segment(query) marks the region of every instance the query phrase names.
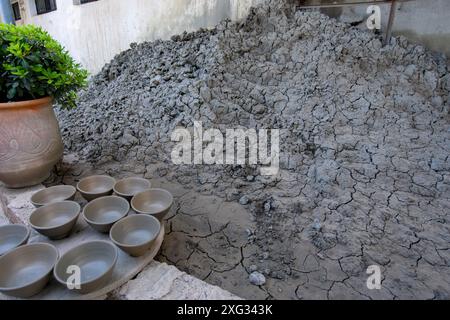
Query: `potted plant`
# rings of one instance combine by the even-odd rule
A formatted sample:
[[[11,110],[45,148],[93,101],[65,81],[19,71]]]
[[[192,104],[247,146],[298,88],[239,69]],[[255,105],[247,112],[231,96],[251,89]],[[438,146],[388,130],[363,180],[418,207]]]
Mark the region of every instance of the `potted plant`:
[[[63,154],[63,146],[58,123],[53,110],[54,101],[63,108],[75,108],[77,90],[86,85],[87,79],[87,71],[81,68],[70,56],[67,51],[46,32],[40,28],[32,25],[19,26],[8,24],[0,24],[0,180],[8,187],[17,188],[37,184],[43,181],[48,177],[53,166],[59,161]]]

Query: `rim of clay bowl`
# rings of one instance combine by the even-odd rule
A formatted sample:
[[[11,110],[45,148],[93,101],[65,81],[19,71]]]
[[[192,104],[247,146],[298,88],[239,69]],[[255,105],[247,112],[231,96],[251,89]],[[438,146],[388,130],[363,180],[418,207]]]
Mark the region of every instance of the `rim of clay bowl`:
[[[120,196],[111,195],[109,196],[104,196],[93,200],[87,204],[86,205],[83,209],[82,214],[83,217],[88,223],[101,226],[104,225],[108,225],[112,223],[115,223],[127,216],[130,210],[130,205],[128,201]],[[86,217],[85,210],[86,212],[86,208],[88,208],[97,202],[98,202],[105,199],[105,198],[109,198],[109,199],[113,198],[120,199],[124,204],[126,203],[128,209],[126,211],[121,217],[115,220],[108,222],[103,223],[96,221],[94,221]]]
[[[82,178],[78,183],[77,182],[76,188],[79,192],[90,195],[94,195],[106,192],[112,191],[115,183],[116,183],[116,179],[110,176],[106,175],[92,175],[90,176]],[[113,181],[112,186],[111,188],[102,192],[92,192],[86,191],[81,188],[80,189],[80,184],[84,181],[91,178],[96,178],[98,177],[107,178],[112,180]]]
[[[81,207],[80,204],[74,201],[59,201],[61,202],[57,202],[46,205],[36,209],[32,212],[28,220],[31,227],[37,231],[40,230],[49,230],[61,227],[73,222],[73,220],[77,219],[79,216],[81,211]],[[31,217],[38,211],[53,205],[62,204],[60,203],[65,203],[74,204],[78,207],[77,213],[74,217],[67,221],[62,224],[57,225],[48,227],[43,227],[34,225],[31,221]]]
[[[145,214],[156,215],[166,210],[171,206],[173,205],[174,199],[172,193],[165,189],[159,188],[153,188],[137,193],[130,201],[132,209],[137,213],[141,214]],[[139,196],[142,193],[148,192],[150,191],[161,191],[168,194],[170,197],[170,202],[168,206],[167,206],[163,209],[156,212],[149,213],[149,212],[142,211],[135,208],[134,203],[135,197]]]
[[[147,179],[139,177],[129,177],[118,180],[114,185],[113,190],[117,195],[124,197],[132,197],[136,194],[150,189],[152,188],[152,183]],[[134,194],[128,194],[117,191],[116,187],[117,185],[118,184],[127,180],[137,180],[144,181],[148,183],[148,185],[147,189],[140,191]]]
[[[30,201],[34,206],[43,206],[57,202],[66,201],[72,197],[76,194],[77,190],[74,186],[68,185],[55,185],[57,186],[52,186],[38,191],[31,196]],[[64,200],[54,201],[56,202],[44,203],[38,202],[32,199],[35,197],[39,194],[45,193],[49,191],[50,190],[54,189],[63,188],[61,187],[69,189],[69,187],[72,191],[71,195]]]
[[[23,237],[19,243],[13,248],[5,252],[1,255],[0,256],[1,257],[14,250],[21,246],[25,245],[25,242],[29,239],[31,232],[30,228],[27,227],[27,226],[20,224],[5,224],[7,225],[2,225],[1,224],[0,229],[5,228],[5,229],[12,226],[17,227],[23,228],[26,230],[25,237]]]
[[[44,275],[37,279],[15,287],[0,287],[1,292],[2,291],[8,291],[19,290],[23,288],[31,285],[40,281],[47,276],[47,274],[53,270],[56,265],[56,264],[59,259],[59,253],[58,249],[54,246],[50,244],[46,243],[31,243],[16,248],[13,250],[9,251],[4,255],[0,257],[0,262],[3,258],[4,260],[8,255],[12,254],[17,251],[21,250],[25,250],[27,248],[34,246],[47,246],[47,247],[52,249],[55,253],[55,257],[54,261],[51,265],[51,268],[47,269]]]
[[[112,263],[109,265],[107,270],[97,277],[84,282],[80,282],[80,285],[88,285],[96,281],[102,277],[113,269],[117,263],[118,257],[118,248],[112,243],[108,241],[104,240],[92,240],[94,241],[90,241],[84,242],[74,247],[64,253],[57,261],[54,266],[53,271],[54,278],[61,284],[65,286],[67,285],[67,281],[63,281],[58,275],[56,272],[57,266],[60,261],[68,254],[82,246],[84,246],[93,243],[101,243],[106,244],[112,247],[114,252],[114,257]]]
[[[110,231],[109,235],[112,242],[117,245],[120,246],[127,248],[131,248],[145,244],[152,241],[156,239],[161,231],[161,224],[159,220],[153,216],[151,215],[131,215],[119,221],[115,224],[113,226]],[[148,217],[151,219],[156,220],[159,226],[158,231],[151,239],[141,243],[135,244],[129,245],[131,244],[125,244],[113,239],[112,234],[114,228],[120,223],[127,220],[134,219],[136,219],[132,217]],[[143,218],[146,219],[148,218]]]

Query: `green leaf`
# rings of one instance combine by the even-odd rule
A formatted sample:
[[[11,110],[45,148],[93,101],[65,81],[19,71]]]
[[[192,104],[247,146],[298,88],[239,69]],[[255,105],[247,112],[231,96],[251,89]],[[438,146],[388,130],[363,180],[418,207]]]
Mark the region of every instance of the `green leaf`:
[[[14,88],[9,89],[7,95],[8,99],[13,99],[15,97],[17,89],[15,88],[17,87],[12,87]]]
[[[0,24],[0,98],[0,102],[9,101],[17,101],[48,96],[53,96],[62,108],[72,108],[76,106],[77,91],[86,85],[88,73],[77,63],[70,56],[65,48],[56,41],[45,31],[39,27],[31,25],[20,25]]]

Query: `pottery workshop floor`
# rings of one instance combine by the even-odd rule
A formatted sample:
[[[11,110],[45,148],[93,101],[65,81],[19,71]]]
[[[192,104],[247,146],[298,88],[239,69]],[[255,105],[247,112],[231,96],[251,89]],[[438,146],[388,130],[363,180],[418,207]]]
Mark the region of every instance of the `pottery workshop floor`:
[[[380,36],[311,11],[296,11],[281,1],[268,0],[269,4],[253,9],[246,20],[237,22],[224,21],[215,28],[174,36],[171,40],[140,43],[121,53],[92,78],[88,88],[82,92],[76,110],[58,111],[66,151],[80,159],[61,168],[58,179],[71,184],[91,173],[107,173],[117,178],[132,175],[142,176],[174,193],[176,201],[167,223],[167,234],[158,259],[244,298],[329,299],[349,298],[372,299],[450,299],[450,156],[450,124],[449,111],[450,65],[444,56],[434,54],[402,37],[394,37],[390,45],[383,48]],[[256,166],[175,165],[171,159],[171,134],[178,127],[191,128],[194,121],[202,121],[204,129],[267,128],[280,129],[280,173],[276,176],[261,176]],[[366,269],[372,265],[381,266],[382,284],[380,290],[368,290]]]
[[[167,219],[166,225],[167,229],[162,248],[156,259],[171,264],[192,275],[247,299],[375,299],[416,298],[435,299],[448,297],[448,249],[437,249],[433,251],[424,251],[420,242],[431,243],[440,235],[438,228],[425,228],[415,234],[421,238],[408,240],[408,234],[391,233],[394,228],[404,229],[399,222],[407,219],[407,211],[399,210],[394,226],[388,224],[384,232],[387,238],[399,237],[398,242],[391,241],[389,247],[379,251],[363,247],[353,248],[337,244],[327,250],[321,250],[312,244],[310,239],[292,238],[286,243],[278,242],[279,252],[273,251],[274,245],[270,249],[262,247],[254,241],[253,230],[257,229],[257,223],[250,212],[238,203],[225,200],[216,196],[204,195],[167,180],[163,176],[150,179],[154,186],[166,188],[175,195],[175,203]],[[137,174],[133,171],[127,172],[119,163],[111,163],[96,167],[81,161],[72,155],[67,157],[56,173],[47,181],[47,185],[62,183],[75,185],[81,177],[93,174],[108,174],[119,178]],[[366,286],[366,267],[372,264],[381,264],[384,275],[381,290],[368,290]],[[264,284],[257,286],[251,283],[249,276],[254,271],[263,273],[267,279]],[[291,249],[293,256],[288,260],[280,254],[287,248]],[[280,266],[288,267],[290,272],[279,275]],[[370,231],[362,229],[358,231],[370,237]],[[390,256],[386,250],[399,252]],[[431,214],[427,219],[433,219]]]

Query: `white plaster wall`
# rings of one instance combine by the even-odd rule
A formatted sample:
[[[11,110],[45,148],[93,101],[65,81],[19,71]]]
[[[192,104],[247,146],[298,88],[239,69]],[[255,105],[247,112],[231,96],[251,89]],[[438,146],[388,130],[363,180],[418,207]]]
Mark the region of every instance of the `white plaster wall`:
[[[92,73],[97,72],[118,53],[129,48],[129,43],[168,38],[173,35],[186,31],[192,31],[202,27],[212,27],[224,18],[240,19],[246,16],[251,5],[261,2],[265,0],[102,0],[82,5],[74,5],[72,0],[56,0],[58,10],[42,15],[35,15],[34,0],[17,0],[20,2],[23,20],[17,23],[29,23],[40,25],[67,48],[71,55]],[[400,5],[394,28],[395,34],[404,34],[412,41],[424,44],[434,50],[446,53],[450,56],[450,0],[418,0]],[[356,6],[344,9],[340,18],[348,20],[364,18],[367,6]],[[382,4],[383,26],[387,21],[389,6]]]
[[[435,51],[445,53],[450,58],[450,0],[414,0],[416,1],[405,2],[398,5],[393,31],[394,35],[405,35],[411,42],[422,44]],[[348,7],[342,11],[341,19],[345,20],[360,20],[366,16],[367,6],[360,6]],[[382,27],[384,31],[387,24],[390,10],[390,5],[380,5],[382,16]]]
[[[102,0],[81,5],[74,5],[72,0],[57,0],[57,6],[58,10],[41,15],[35,15],[34,0],[19,0],[22,12],[22,19],[19,23],[33,24],[41,26],[66,47],[73,57],[92,73],[98,72],[104,64],[111,60],[116,54],[128,48],[130,43],[159,39],[167,39],[171,36],[186,31],[193,31],[201,27],[212,27],[224,18],[240,19],[246,15],[252,3],[256,3],[259,0]]]

